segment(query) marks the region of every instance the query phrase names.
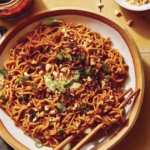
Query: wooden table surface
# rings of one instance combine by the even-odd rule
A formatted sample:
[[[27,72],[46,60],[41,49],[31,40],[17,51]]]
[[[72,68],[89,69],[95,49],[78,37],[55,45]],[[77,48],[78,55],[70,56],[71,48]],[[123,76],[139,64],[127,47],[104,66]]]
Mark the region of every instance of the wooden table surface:
[[[29,13],[24,16],[24,17],[28,17],[29,16],[33,13],[41,10],[48,9],[50,10],[56,7],[74,7],[86,9],[106,16],[113,21],[116,22],[123,27],[127,29],[132,36],[136,43],[139,49],[140,53],[142,57],[143,64],[145,77],[145,89],[143,102],[141,110],[138,118],[135,124],[131,130],[123,140],[117,145],[112,149],[115,150],[150,150],[150,91],[149,93],[150,85],[150,77],[149,79],[150,71],[150,10],[138,12],[127,10],[121,7],[114,2],[114,0],[101,0],[104,6],[101,10],[98,7],[100,0],[64,0],[66,1],[58,0],[34,0],[34,2],[31,9]],[[18,20],[12,21],[0,20],[0,25],[4,25],[7,29],[11,28]],[[115,10],[119,10],[121,12],[121,16],[117,17],[115,14]],[[130,26],[127,25],[127,21],[131,19],[135,22]]]

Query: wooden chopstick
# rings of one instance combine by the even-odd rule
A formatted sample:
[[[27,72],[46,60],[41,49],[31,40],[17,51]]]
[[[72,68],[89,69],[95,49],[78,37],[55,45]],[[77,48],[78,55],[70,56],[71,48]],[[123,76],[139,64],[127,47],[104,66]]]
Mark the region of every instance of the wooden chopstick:
[[[78,150],[92,137],[94,137],[92,136],[96,134],[95,133],[101,129],[104,125],[104,123],[97,125],[91,132],[91,133],[84,137],[72,150]],[[119,106],[119,108],[123,108],[125,105],[133,96],[138,95],[138,94],[140,90],[141,89],[138,89],[135,91],[126,98],[124,102],[122,102]],[[124,96],[132,90],[131,88],[126,91],[125,92],[123,95],[124,95]]]
[[[61,150],[66,144],[70,142],[78,135],[82,132],[88,127],[86,126],[87,127],[83,127],[78,131],[77,132],[77,133],[69,136],[64,140],[56,147],[55,146],[54,150]]]
[[[81,148],[90,138],[94,136],[97,132],[98,131],[104,126],[104,123],[102,123],[98,125],[88,134],[74,147],[73,146],[72,150],[79,150],[79,148]]]
[[[139,87],[138,89],[128,96],[119,106],[119,108],[123,108],[129,101],[130,100],[132,100],[130,99],[134,97],[132,96],[138,95],[140,90]]]
[[[132,91],[132,88],[130,88],[124,92],[119,98],[120,99],[121,99],[127,94],[131,91]]]
[[[92,133],[90,133],[83,138],[76,146],[71,149],[73,150],[78,150],[92,137],[96,134],[96,132],[100,130],[104,125],[104,123],[102,123],[98,125],[90,132]],[[54,150],[58,150],[62,149],[65,145],[73,140],[73,139],[87,128],[87,126],[82,128],[75,134],[71,135],[68,137],[63,141],[56,147],[55,146]],[[130,94],[119,106],[119,108],[123,108],[129,101],[130,99],[131,101],[131,97],[132,99],[134,95],[135,97],[136,95],[135,100],[136,98],[137,97],[140,90],[141,89],[137,89],[137,90]],[[131,91],[132,91],[132,88],[130,88],[122,94],[119,98],[120,99],[124,97],[125,95]]]

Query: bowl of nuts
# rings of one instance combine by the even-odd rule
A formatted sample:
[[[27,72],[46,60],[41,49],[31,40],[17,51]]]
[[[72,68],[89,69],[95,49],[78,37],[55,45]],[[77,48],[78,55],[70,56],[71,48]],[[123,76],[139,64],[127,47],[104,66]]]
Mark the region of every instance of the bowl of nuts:
[[[140,11],[149,10],[150,8],[150,0],[115,0],[116,4],[117,3],[122,7],[129,10],[136,11]]]

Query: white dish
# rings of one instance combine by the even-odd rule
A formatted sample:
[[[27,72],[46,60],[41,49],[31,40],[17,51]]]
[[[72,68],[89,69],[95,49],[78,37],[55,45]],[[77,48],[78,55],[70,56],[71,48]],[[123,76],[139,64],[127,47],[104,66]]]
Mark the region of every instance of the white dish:
[[[55,18],[60,19],[66,22],[80,23],[84,23],[92,29],[101,33],[103,37],[110,37],[113,43],[113,47],[116,47],[120,52],[129,66],[129,76],[127,80],[125,85],[125,89],[128,89],[130,87],[134,90],[140,86],[141,90],[140,95],[134,104],[137,107],[133,108],[133,102],[129,105],[127,105],[126,110],[126,118],[131,116],[128,125],[124,129],[124,126],[120,126],[116,128],[107,135],[103,137],[99,136],[91,140],[80,149],[83,150],[91,150],[100,147],[106,149],[111,147],[118,143],[129,131],[135,122],[139,112],[142,103],[143,95],[143,76],[142,71],[143,73],[140,55],[138,54],[138,50],[135,44],[132,39],[123,29],[113,22],[109,20],[103,16],[98,15],[88,11],[72,9],[66,9],[62,10],[58,9],[60,10],[45,11],[34,15],[27,19],[23,20],[16,25],[7,33],[5,37],[2,38],[1,50],[0,63],[0,67],[2,67],[4,60],[7,58],[9,49],[18,38],[22,36],[26,33],[32,30],[42,21],[48,20],[50,18]],[[1,119],[0,126],[4,129],[0,129],[2,133],[1,136],[13,147],[19,149],[25,150],[29,149],[34,150],[39,150],[34,144],[34,140],[24,134],[22,130],[15,126],[13,121],[6,115],[4,111],[0,109],[0,121]],[[42,150],[52,150],[52,148],[47,147],[43,147],[39,149]],[[11,142],[11,138],[14,139],[17,144]],[[9,138],[6,137],[8,134]],[[121,127],[121,132],[120,130]]]
[[[144,4],[140,6],[130,5],[130,4],[125,1],[127,0],[116,0],[114,1],[120,5],[120,6],[129,10],[136,11],[140,11],[149,10],[150,8],[150,3]]]

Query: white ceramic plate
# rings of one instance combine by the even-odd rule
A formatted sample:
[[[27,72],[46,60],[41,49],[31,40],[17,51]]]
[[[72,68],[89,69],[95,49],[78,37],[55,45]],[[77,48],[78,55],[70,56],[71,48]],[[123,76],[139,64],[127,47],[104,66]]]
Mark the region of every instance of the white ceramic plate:
[[[113,47],[117,48],[123,56],[125,60],[129,66],[129,76],[124,86],[127,90],[130,86],[134,90],[138,88],[142,89],[133,107],[133,102],[126,107],[126,117],[130,118],[129,122],[127,126],[120,126],[116,128],[107,135],[102,137],[103,136],[97,136],[91,140],[80,149],[83,150],[89,150],[94,149],[100,147],[104,149],[110,148],[120,141],[129,131],[135,122],[139,112],[142,103],[144,86],[143,81],[144,78],[142,72],[143,72],[142,68],[141,59],[136,46],[129,34],[128,34],[120,27],[115,23],[103,16],[87,11],[83,10],[69,9],[59,9],[57,10],[46,11],[35,14],[29,18],[25,19],[20,22],[7,32],[6,36],[2,38],[1,48],[0,63],[0,67],[2,67],[4,61],[8,56],[8,51],[11,46],[15,43],[17,39],[25,34],[30,31],[34,30],[35,27],[42,21],[49,20],[47,19],[53,18],[60,19],[66,22],[80,23],[84,23],[92,29],[101,33],[103,37],[110,37],[113,43]],[[40,150],[37,148],[35,147],[33,139],[24,134],[22,130],[15,126],[13,121],[6,115],[4,111],[0,109],[0,120],[1,120],[0,124],[1,136],[13,147],[17,149],[25,150],[29,149],[32,150]],[[39,149],[41,150],[52,150],[52,148],[47,147],[43,147]]]
[[[127,0],[116,0],[114,1],[120,5],[120,6],[129,10],[136,11],[140,11],[149,10],[150,8],[150,3],[149,3],[139,6],[130,5],[130,4],[125,1]]]

